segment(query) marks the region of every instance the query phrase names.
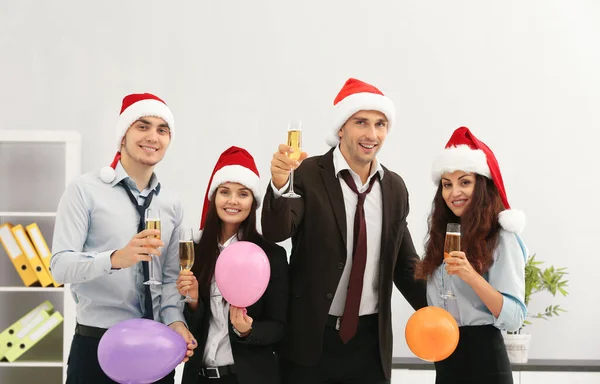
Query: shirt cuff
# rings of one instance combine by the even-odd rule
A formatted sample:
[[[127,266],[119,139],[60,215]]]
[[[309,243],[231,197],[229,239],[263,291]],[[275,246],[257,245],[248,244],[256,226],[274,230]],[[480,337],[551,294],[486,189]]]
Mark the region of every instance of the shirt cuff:
[[[282,196],[284,192],[288,189],[289,185],[289,179],[288,181],[281,189],[277,189],[274,185],[271,179],[271,182],[270,182],[274,197],[276,199]]]
[[[522,327],[525,317],[525,311],[519,302],[503,294],[503,303],[501,311],[498,317],[495,321],[494,325],[498,328],[503,330],[512,331],[516,331]]]
[[[180,309],[175,307],[170,307],[172,308],[166,308],[162,309],[161,314],[163,322],[167,326],[175,322],[180,321],[187,327],[187,323],[185,320],[183,313]]]
[[[97,276],[101,276],[105,274],[112,274],[112,271],[117,269],[112,269],[111,256],[116,250],[109,251],[97,253],[94,257],[94,264],[98,272]]]

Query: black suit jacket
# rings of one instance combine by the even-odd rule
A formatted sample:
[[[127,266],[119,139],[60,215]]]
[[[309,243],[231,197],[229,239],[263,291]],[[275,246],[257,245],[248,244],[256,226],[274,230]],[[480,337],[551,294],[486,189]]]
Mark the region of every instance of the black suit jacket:
[[[285,327],[288,302],[288,269],[286,251],[281,247],[262,240],[254,242],[265,251],[270,263],[271,272],[269,284],[263,296],[254,304],[247,308],[248,315],[254,319],[251,332],[244,340],[234,333],[231,322],[229,322],[229,335],[239,384],[276,384],[280,383],[277,360],[273,350],[283,336]],[[207,341],[210,314],[210,303],[199,299],[197,311],[192,312],[186,304],[184,313],[188,326],[198,343],[195,353],[185,365],[183,375],[182,384],[196,384],[199,378],[198,373],[204,365],[202,359],[205,346]]]
[[[347,256],[346,243],[347,236],[345,210],[341,186],[334,172],[332,148],[326,155],[307,158],[295,172],[294,188],[303,197],[299,199],[274,198],[271,186],[267,189],[262,212],[262,222],[263,236],[270,241],[279,242],[291,237],[293,247],[290,259],[290,296],[288,320],[288,330],[281,344],[281,356],[299,364],[310,366],[317,363],[321,354],[323,335],[329,310],[343,271]],[[393,282],[413,308],[418,309],[427,306],[425,281],[414,280],[414,264],[418,258],[407,225],[406,218],[409,212],[408,192],[401,177],[384,167],[384,176],[381,181],[383,215],[379,275],[379,339],[382,368],[386,377],[391,378],[392,341],[391,306],[392,284]]]

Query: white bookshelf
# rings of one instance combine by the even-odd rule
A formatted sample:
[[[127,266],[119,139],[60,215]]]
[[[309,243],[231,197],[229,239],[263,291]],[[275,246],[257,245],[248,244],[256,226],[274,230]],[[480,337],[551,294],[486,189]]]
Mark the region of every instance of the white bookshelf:
[[[81,150],[81,138],[78,132],[73,131],[33,130],[0,130],[0,177],[2,181],[0,188],[0,223],[27,224],[37,221],[50,248],[56,214],[55,210],[62,192],[71,180],[80,174]],[[0,383],[22,381],[28,382],[32,380],[49,384],[66,382],[66,364],[75,326],[75,305],[68,284],[63,287],[25,287],[5,254],[4,250],[0,245],[0,306],[5,305],[0,313],[0,326],[2,330],[17,320],[36,305],[48,299],[64,317],[63,324],[46,336],[52,339],[51,335],[57,332],[61,333],[58,340],[49,340],[43,345],[44,339],[13,363],[0,362]],[[51,159],[48,164],[44,156]]]
[[[34,367],[56,368],[62,368],[64,364],[62,361],[50,362],[28,361],[21,361],[17,362],[10,363],[6,362],[0,362],[0,367],[29,367],[36,368]]]
[[[54,217],[56,216],[56,212],[0,212],[0,217]]]
[[[5,286],[1,286],[0,288],[0,292],[64,292],[64,288],[62,287],[19,287]]]

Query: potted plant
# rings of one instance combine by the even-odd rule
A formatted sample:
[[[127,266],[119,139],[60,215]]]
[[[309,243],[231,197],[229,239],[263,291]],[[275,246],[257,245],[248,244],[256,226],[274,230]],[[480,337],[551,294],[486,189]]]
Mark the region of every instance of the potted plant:
[[[545,262],[535,260],[535,254],[528,258],[525,268],[525,304],[527,308],[532,295],[538,292],[546,291],[555,296],[557,292],[561,293],[563,296],[567,296],[566,288],[569,280],[565,280],[566,268],[556,268],[550,266],[542,270],[539,266]],[[509,358],[512,363],[526,363],[528,359],[528,354],[531,334],[521,332],[527,325],[531,325],[530,320],[525,320],[523,325],[516,331],[503,334],[505,344]],[[557,316],[562,312],[567,312],[559,305],[549,305],[544,311],[536,314],[528,314],[527,318],[548,320],[549,318]]]

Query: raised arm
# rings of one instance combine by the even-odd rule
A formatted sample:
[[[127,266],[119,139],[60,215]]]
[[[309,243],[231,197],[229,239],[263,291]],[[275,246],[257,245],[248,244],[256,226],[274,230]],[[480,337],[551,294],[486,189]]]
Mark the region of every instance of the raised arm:
[[[307,157],[306,153],[301,153],[298,160],[294,160],[288,156],[291,147],[282,144],[274,154],[271,163],[271,176],[272,178],[264,198],[261,220],[263,235],[266,239],[272,242],[281,242],[291,237],[295,232],[301,223],[304,213],[304,202],[303,197],[291,199],[281,196],[288,189],[290,173],[291,169],[299,166],[301,162]],[[294,188],[297,193],[304,197],[303,182],[302,184],[301,172],[295,171],[294,180]]]

